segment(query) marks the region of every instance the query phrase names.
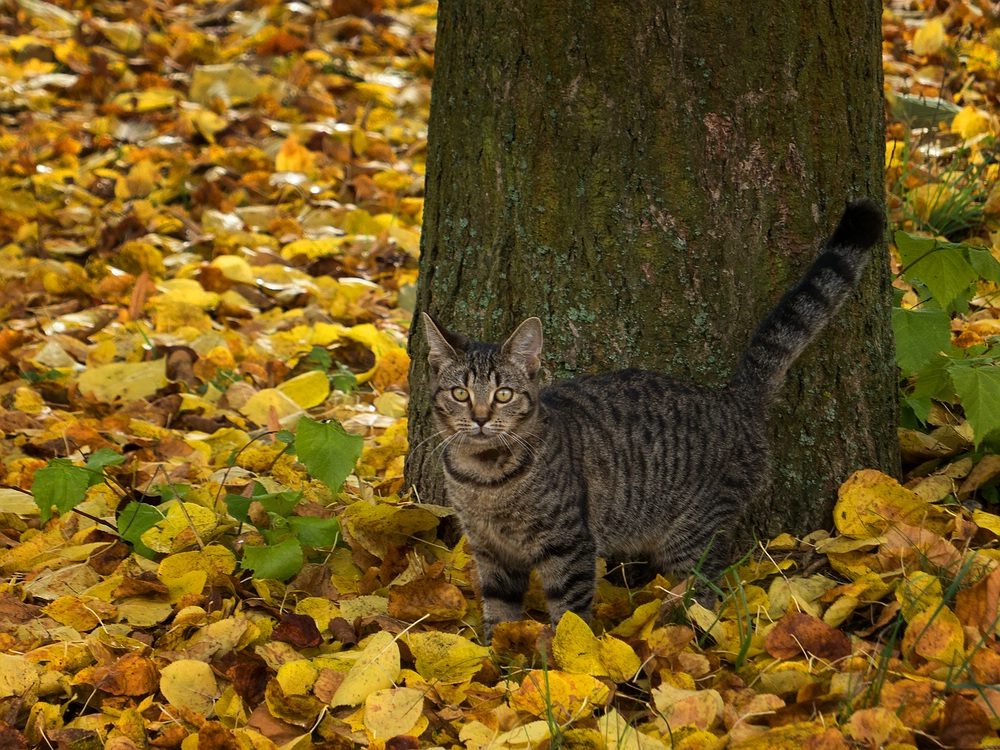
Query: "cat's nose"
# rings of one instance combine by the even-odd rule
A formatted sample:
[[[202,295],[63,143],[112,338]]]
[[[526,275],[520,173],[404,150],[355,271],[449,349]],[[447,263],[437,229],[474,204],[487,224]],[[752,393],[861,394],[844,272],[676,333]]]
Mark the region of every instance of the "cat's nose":
[[[481,427],[485,425],[489,420],[489,415],[481,415],[473,414],[472,419],[475,423]]]

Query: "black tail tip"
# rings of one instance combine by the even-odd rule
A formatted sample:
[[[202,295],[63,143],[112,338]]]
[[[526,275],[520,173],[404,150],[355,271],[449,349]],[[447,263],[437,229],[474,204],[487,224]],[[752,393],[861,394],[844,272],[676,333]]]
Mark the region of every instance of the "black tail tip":
[[[847,206],[830,242],[834,246],[851,246],[868,248],[879,242],[883,234],[885,218],[882,211],[874,202],[867,198],[851,201]]]

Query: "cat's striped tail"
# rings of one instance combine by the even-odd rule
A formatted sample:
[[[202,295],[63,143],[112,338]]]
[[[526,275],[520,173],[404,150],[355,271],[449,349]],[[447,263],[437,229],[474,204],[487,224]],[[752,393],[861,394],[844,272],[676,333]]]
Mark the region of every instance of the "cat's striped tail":
[[[730,382],[730,388],[737,393],[755,396],[769,402],[773,399],[790,366],[829,321],[856,286],[869,260],[871,247],[881,240],[884,223],[883,213],[871,200],[861,199],[849,204],[826,248],[797,285],[786,292],[776,306],[758,326]]]

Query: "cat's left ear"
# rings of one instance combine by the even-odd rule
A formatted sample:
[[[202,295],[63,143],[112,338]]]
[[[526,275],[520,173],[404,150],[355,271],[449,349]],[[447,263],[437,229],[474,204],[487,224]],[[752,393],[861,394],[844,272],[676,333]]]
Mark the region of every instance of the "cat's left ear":
[[[518,327],[501,346],[501,355],[505,356],[523,366],[530,378],[535,376],[540,366],[540,356],[543,340],[541,321],[536,317],[531,317],[521,323]]]

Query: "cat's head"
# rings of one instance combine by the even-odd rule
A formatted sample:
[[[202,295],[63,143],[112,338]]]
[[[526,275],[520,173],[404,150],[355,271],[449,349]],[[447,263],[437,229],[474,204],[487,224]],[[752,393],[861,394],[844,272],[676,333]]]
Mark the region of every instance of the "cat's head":
[[[441,427],[452,433],[459,433],[475,442],[502,442],[505,435],[517,432],[517,427],[535,415],[538,402],[538,376],[542,343],[541,321],[537,318],[528,318],[500,345],[475,342],[447,331],[425,313],[423,319],[429,349],[428,360],[431,368],[432,406]]]

